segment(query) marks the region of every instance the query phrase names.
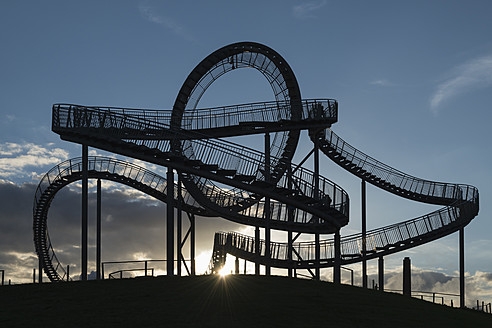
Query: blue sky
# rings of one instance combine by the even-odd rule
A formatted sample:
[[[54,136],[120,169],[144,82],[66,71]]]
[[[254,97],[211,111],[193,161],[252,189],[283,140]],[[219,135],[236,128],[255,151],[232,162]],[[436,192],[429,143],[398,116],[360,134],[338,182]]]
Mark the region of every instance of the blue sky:
[[[339,102],[339,122],[332,127],[341,137],[364,152],[406,173],[432,180],[472,184],[480,189],[481,208],[479,216],[466,228],[467,270],[472,280],[492,271],[490,232],[492,228],[490,203],[492,187],[490,164],[492,157],[491,135],[492,73],[492,3],[487,1],[321,1],[205,1],[2,1],[0,5],[0,178],[3,185],[25,186],[38,183],[41,174],[62,160],[81,155],[79,146],[62,141],[50,130],[51,104],[61,102],[91,105],[170,109],[182,82],[197,63],[214,50],[236,41],[256,41],[272,47],[286,59],[296,74],[303,98],[336,98]],[[256,71],[240,70],[224,76],[211,87],[202,99],[201,106],[213,106],[274,99],[267,83]],[[455,277],[458,269],[457,234],[427,245],[387,258],[387,269],[399,270],[403,256],[410,256],[416,269],[436,271]],[[375,228],[408,219],[432,211],[434,207],[400,199],[368,186],[368,228]],[[351,199],[351,221],[341,234],[353,233],[360,230],[360,181],[324,158],[321,163],[323,175],[336,182],[349,192]],[[313,147],[304,134],[295,159],[299,160]],[[242,229],[218,219],[215,230]],[[2,216],[0,222],[7,229],[12,229],[12,217]],[[27,208],[27,222],[32,199],[17,206]],[[490,280],[480,280],[484,289],[492,287]],[[23,255],[33,250],[33,245],[27,245]]]

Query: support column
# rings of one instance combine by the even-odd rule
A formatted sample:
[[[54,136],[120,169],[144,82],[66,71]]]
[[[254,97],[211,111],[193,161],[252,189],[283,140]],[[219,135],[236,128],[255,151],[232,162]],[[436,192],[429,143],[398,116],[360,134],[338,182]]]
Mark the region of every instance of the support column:
[[[271,271],[271,266],[270,262],[271,258],[270,248],[271,241],[270,218],[271,218],[270,207],[270,198],[266,197],[265,200],[265,209],[264,207],[266,224],[265,227],[265,264],[266,262],[265,271],[265,275],[270,277]],[[271,180],[270,173],[270,135],[267,131],[265,134],[265,180],[268,184]]]
[[[191,233],[190,248],[191,268],[191,275],[195,277],[196,271],[195,251],[195,236],[196,238],[195,229],[195,215],[191,215],[190,220],[191,227],[190,225]]]
[[[167,172],[167,214],[166,218],[167,222],[166,237],[167,244],[166,250],[167,276],[174,276],[174,174],[173,169],[168,167]]]
[[[411,296],[411,262],[409,257],[405,257],[403,261],[403,295],[410,296]]]
[[[292,258],[293,260],[293,239],[292,230],[288,230],[288,250],[287,256],[289,261],[288,276],[291,277],[293,276],[293,269],[292,267],[293,263]],[[289,190],[292,190],[293,185],[292,180],[292,165],[289,161],[287,175],[288,173],[288,186]],[[294,209],[291,205],[287,205],[288,213],[288,222],[293,222],[294,218]]]
[[[380,256],[378,262],[378,267],[379,289],[380,291],[384,291],[384,260],[383,256]]]
[[[315,142],[314,149],[314,177],[315,199],[318,200],[320,199],[319,190],[319,147]],[[320,281],[320,235],[317,231],[315,234],[315,279]],[[319,225],[319,218],[316,218],[314,223]]]
[[[38,265],[38,271],[39,269],[38,277],[38,281],[41,285],[42,281],[42,277],[43,269],[42,262],[43,261],[39,260]]]
[[[367,288],[367,260],[365,259],[366,255],[366,235],[367,231],[366,222],[366,181],[362,178],[361,187],[361,205],[362,227],[362,254],[363,258],[362,263],[362,284],[363,288]]]
[[[97,181],[97,197],[96,224],[96,279],[99,280],[101,279],[101,181],[99,178]]]
[[[176,242],[177,250],[177,276],[181,276],[182,272],[181,271],[183,257],[182,254],[182,222],[181,203],[182,195],[180,175],[178,171],[178,191],[176,201],[177,201],[176,205],[177,209],[177,232],[176,230],[177,238]]]
[[[260,233],[259,226],[256,226],[255,229],[255,255],[256,259],[255,264],[255,275],[259,275],[260,273],[260,255],[261,257],[260,250]]]
[[[235,274],[238,275],[239,275],[239,259],[237,256],[235,259]]]
[[[81,239],[81,280],[86,282],[87,278],[88,250],[88,146],[84,144],[82,146],[82,218],[81,222],[82,226]]]
[[[464,238],[464,228],[462,227],[459,231],[459,251],[460,273],[460,307],[463,308],[465,307],[465,269]]]
[[[338,228],[334,236],[334,242],[335,254],[333,272],[333,282],[336,284],[340,284],[341,280],[341,256],[340,235],[340,231]]]

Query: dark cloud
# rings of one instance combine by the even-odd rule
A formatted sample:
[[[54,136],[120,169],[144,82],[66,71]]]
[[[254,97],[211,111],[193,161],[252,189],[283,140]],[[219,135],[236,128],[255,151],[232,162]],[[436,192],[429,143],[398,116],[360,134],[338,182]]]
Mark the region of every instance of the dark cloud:
[[[165,259],[165,244],[166,208],[165,203],[146,197],[141,193],[122,188],[102,191],[102,261],[113,261],[134,260],[138,257],[149,259]],[[0,185],[1,208],[0,219],[0,267],[18,280],[30,281],[33,268],[37,267],[37,259],[35,255],[32,231],[32,207],[36,185],[32,184],[17,185],[3,181]],[[80,260],[81,216],[81,196],[78,188],[66,187],[57,193],[51,205],[48,216],[48,228],[51,240],[57,255],[64,266],[70,265],[72,274],[78,275]],[[208,218],[196,217],[196,255],[212,249],[214,233],[220,230],[226,231],[239,229],[241,225],[219,218]],[[96,207],[96,195],[92,192],[89,197],[89,270],[95,269]],[[189,226],[187,215],[183,212],[183,224],[182,235],[184,236]],[[189,243],[183,248],[183,256],[189,257]]]

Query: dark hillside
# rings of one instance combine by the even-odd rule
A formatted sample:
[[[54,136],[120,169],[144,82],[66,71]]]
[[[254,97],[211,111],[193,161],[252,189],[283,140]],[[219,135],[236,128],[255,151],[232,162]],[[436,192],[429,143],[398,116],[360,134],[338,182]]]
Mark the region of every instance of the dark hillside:
[[[0,286],[0,327],[197,327],[393,327],[492,327],[492,316],[470,310],[461,310],[392,294],[343,285],[339,286],[329,283],[295,279],[283,277],[231,276],[224,278],[214,276],[176,277],[145,278],[33,285]]]

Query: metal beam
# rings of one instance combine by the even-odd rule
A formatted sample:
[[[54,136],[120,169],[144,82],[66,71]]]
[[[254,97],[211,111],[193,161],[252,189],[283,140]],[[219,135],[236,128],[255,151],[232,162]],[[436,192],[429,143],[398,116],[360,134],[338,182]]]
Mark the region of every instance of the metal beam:
[[[378,260],[378,271],[379,289],[380,291],[384,291],[384,260],[383,256],[380,256]]]
[[[339,284],[340,284],[341,280],[341,259],[340,230],[338,229],[335,233],[334,238],[334,242],[335,254],[333,272],[333,279],[334,283]]]
[[[270,277],[271,272],[270,245],[271,241],[270,218],[271,215],[270,210],[270,198],[266,196],[265,201],[265,209],[264,207],[266,224],[265,227],[265,275]],[[265,180],[268,184],[270,181],[270,135],[267,131],[265,134]]]
[[[83,144],[82,147],[82,218],[81,222],[82,226],[81,239],[81,280],[86,282],[87,278],[88,250],[88,148],[87,144]]]
[[[166,239],[167,243],[166,248],[167,276],[174,276],[174,174],[173,169],[168,167],[167,172],[167,213],[166,217],[167,227]]]
[[[261,254],[260,253],[260,231],[259,226],[256,226],[255,229],[255,275],[259,275],[260,273],[260,258]]]
[[[459,231],[459,251],[460,273],[460,307],[463,308],[465,307],[465,269],[464,238],[464,227],[462,227]]]
[[[403,295],[410,296],[411,296],[411,262],[409,257],[405,257],[403,261]]]
[[[319,189],[319,148],[316,142],[313,149],[314,153],[314,177],[315,199],[320,200]],[[315,232],[315,279],[320,281],[320,236],[319,232]],[[319,218],[313,219],[317,225],[319,222]]]
[[[96,279],[99,280],[101,279],[101,179],[97,179],[97,194],[96,227]]]
[[[181,194],[182,190],[180,175],[178,171],[178,192],[176,200],[177,200],[176,206],[177,210],[177,229],[176,234],[177,252],[176,250],[177,256],[177,275],[180,276],[182,275],[181,269],[183,260],[182,251],[183,244],[182,241],[182,226],[181,197],[182,199]]]
[[[367,231],[366,220],[366,181],[362,178],[361,187],[361,205],[362,227],[362,258],[363,256],[362,265],[362,284],[363,288],[367,288],[367,271],[366,248],[366,235]]]

